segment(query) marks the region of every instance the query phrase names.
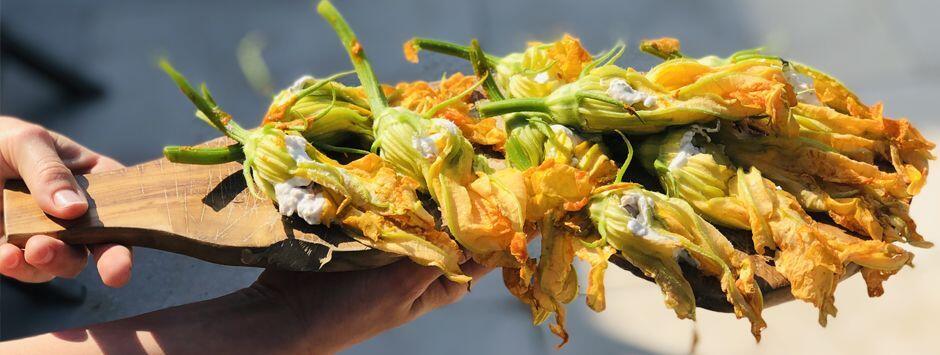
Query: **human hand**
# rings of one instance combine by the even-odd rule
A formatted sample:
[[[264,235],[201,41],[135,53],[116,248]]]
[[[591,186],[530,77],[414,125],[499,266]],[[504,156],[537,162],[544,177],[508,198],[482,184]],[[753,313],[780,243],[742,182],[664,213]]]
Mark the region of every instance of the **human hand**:
[[[420,266],[407,259],[376,269],[347,272],[291,272],[266,270],[251,287],[241,292],[254,293],[285,310],[280,314],[290,315],[284,320],[285,331],[296,335],[297,345],[307,353],[331,353],[339,351],[388,330],[407,323],[432,310],[456,302],[469,291],[468,285],[451,282],[437,268]],[[461,266],[465,274],[473,278],[473,282],[478,282],[490,269],[469,260]]]
[[[37,203],[45,212],[57,218],[72,219],[82,216],[88,210],[88,201],[71,173],[92,173],[122,168],[121,164],[110,158],[98,154],[57,133],[46,130],[40,126],[10,117],[0,116],[0,188],[7,179],[23,179]],[[100,276],[104,284],[113,287],[120,287],[128,282],[131,272],[131,251],[126,247],[114,244],[105,244],[82,246],[70,246],[59,240],[46,235],[37,235],[30,238],[23,250],[11,244],[0,244],[0,274],[25,282],[45,282],[57,277],[71,278],[77,276],[86,265],[89,250],[95,259]]]

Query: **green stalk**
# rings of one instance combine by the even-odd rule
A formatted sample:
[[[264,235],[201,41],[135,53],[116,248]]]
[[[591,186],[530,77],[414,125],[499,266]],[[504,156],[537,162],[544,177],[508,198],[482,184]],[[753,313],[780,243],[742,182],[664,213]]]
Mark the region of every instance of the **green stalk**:
[[[163,153],[168,160],[174,163],[192,164],[201,165],[210,165],[221,164],[236,161],[240,161],[244,159],[244,154],[241,144],[233,144],[225,147],[203,147],[181,146],[168,146],[164,148]]]
[[[371,152],[364,150],[354,148],[337,146],[332,145],[320,142],[312,142],[311,144],[315,146],[318,150],[330,151],[340,153],[354,154],[363,155],[367,155],[371,153]]]
[[[634,149],[631,143],[623,133],[619,130],[614,130],[622,139],[626,145],[628,152],[624,162],[618,171],[616,176],[615,183],[621,183],[626,172],[629,166],[632,161],[634,154]]]
[[[327,0],[321,0],[317,7],[318,12],[333,28],[347,52],[359,77],[362,86],[367,96],[372,112],[377,117],[384,109],[388,108],[388,102],[363,49],[355,34],[346,21],[334,6]]]
[[[197,107],[198,111],[202,113],[211,125],[229,137],[243,144],[247,141],[249,133],[234,121],[229,114],[221,110],[215,103],[207,89],[203,84],[202,89],[203,95],[197,92],[183,75],[176,71],[166,59],[160,59],[159,65],[171,78],[176,84],[185,96]]]
[[[479,104],[478,108],[479,114],[483,117],[488,117],[519,112],[532,112],[551,113],[547,104],[543,98],[516,98],[512,99],[507,99],[500,101],[493,101]]]
[[[589,74],[592,69],[611,64],[618,60],[623,54],[626,48],[624,41],[618,41],[613,47],[604,54],[599,56],[581,70],[579,77],[583,77]]]
[[[483,78],[483,87],[490,101],[500,101],[505,99],[493,78],[491,65],[484,59],[486,55],[475,38],[471,42],[471,46],[469,52],[469,60],[477,77]]]
[[[471,48],[453,43],[431,39],[414,37],[408,42],[417,50],[425,50],[461,58],[466,60],[470,60],[470,56]],[[484,53],[483,58],[489,66],[494,66],[502,58]]]
[[[328,84],[348,75],[355,73],[355,71],[346,71],[344,72],[336,73],[326,78],[318,80],[315,84],[300,91],[300,92],[295,95],[299,99],[307,96],[318,90],[327,84]],[[334,102],[335,100],[335,90],[331,90],[334,94]]]
[[[473,92],[482,84],[489,78],[488,74],[483,76],[481,80],[476,83],[462,92],[434,106],[423,114],[427,118],[432,118],[437,112],[446,107],[456,102],[461,100]]]

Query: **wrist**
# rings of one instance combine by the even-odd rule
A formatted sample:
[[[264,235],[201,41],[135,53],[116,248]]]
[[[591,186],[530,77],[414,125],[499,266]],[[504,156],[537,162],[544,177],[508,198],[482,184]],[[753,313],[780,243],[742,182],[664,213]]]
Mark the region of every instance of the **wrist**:
[[[256,284],[223,297],[236,310],[229,313],[239,315],[248,315],[247,319],[240,321],[245,327],[261,333],[250,337],[250,339],[265,339],[265,343],[274,344],[275,348],[268,348],[267,352],[292,353],[320,353],[333,351],[325,351],[324,344],[313,344],[311,334],[311,326],[309,320],[304,316],[305,312],[295,307],[295,303],[283,295],[264,286]],[[264,320],[256,324],[253,319]],[[332,349],[330,345],[325,349]]]

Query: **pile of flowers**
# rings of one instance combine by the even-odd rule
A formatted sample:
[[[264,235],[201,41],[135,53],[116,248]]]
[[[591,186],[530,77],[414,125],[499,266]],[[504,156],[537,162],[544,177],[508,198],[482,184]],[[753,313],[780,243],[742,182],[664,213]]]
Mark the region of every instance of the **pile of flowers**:
[[[681,53],[678,40],[666,38],[641,42],[640,49],[664,60],[645,72],[615,64],[626,47],[619,42],[610,50],[594,56],[569,34],[552,43],[529,43],[524,51],[500,57],[484,52],[475,40],[468,46],[420,38],[404,43],[405,58],[416,63],[421,50],[464,58],[472,64],[474,75],[457,73],[433,83],[421,81],[384,85],[377,80],[361,43],[331,3],[322,0],[317,10],[335,29],[359,77],[360,87],[345,86],[335,80],[352,72],[322,78],[304,77],[276,95],[258,128],[244,129],[219,107],[204,85],[198,92],[165,61],[163,67],[198,109],[197,116],[237,142],[225,148],[168,147],[164,153],[173,162],[207,164],[241,161],[248,186],[255,195],[272,200],[282,214],[331,227],[368,246],[441,269],[451,282],[471,282],[459,267],[466,258],[501,269],[507,290],[530,306],[536,325],[554,317],[551,330],[566,342],[565,307],[580,293],[574,258],[589,262],[586,304],[596,312],[605,309],[604,274],[611,256],[621,257],[653,279],[678,317],[695,319],[696,297],[680,266],[688,265],[717,280],[737,316],[747,318],[756,339],[766,325],[761,315],[764,302],[758,280],[786,280],[794,297],[818,307],[820,324],[836,314],[833,293],[850,263],[860,267],[871,297],[882,294],[882,283],[911,262],[913,254],[900,246],[929,247],[909,215],[910,201],[924,185],[933,146],[907,120],[884,117],[881,103],[868,106],[838,80],[812,67],[750,49],[729,56],[694,58]],[[750,242],[734,244],[724,235],[730,230],[750,231]]]

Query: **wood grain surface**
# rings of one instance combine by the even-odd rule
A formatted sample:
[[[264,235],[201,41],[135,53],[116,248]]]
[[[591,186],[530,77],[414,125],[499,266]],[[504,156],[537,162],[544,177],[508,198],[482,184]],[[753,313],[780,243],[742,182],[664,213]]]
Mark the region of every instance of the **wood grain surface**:
[[[367,268],[388,264],[398,257],[368,247],[348,237],[339,229],[308,225],[299,219],[281,217],[272,202],[254,197],[247,191],[240,164],[204,165],[175,164],[163,159],[118,170],[76,177],[89,199],[89,212],[79,219],[66,221],[46,215],[35,203],[22,181],[8,181],[3,192],[3,241],[22,246],[29,237],[36,234],[45,234],[59,238],[70,244],[85,244],[109,242],[166,250],[221,264],[266,267],[302,271],[314,270],[337,271]],[[217,145],[225,142],[218,140],[207,144]]]

